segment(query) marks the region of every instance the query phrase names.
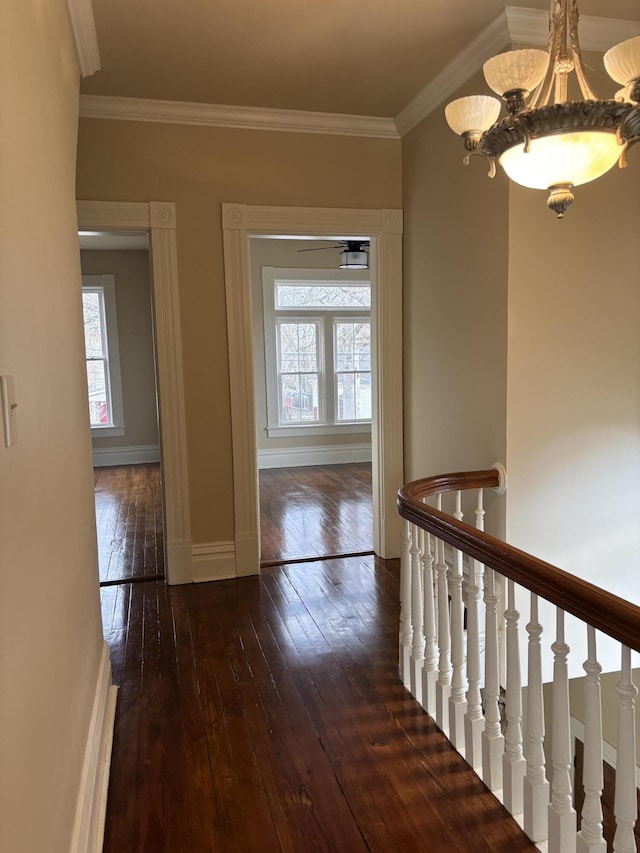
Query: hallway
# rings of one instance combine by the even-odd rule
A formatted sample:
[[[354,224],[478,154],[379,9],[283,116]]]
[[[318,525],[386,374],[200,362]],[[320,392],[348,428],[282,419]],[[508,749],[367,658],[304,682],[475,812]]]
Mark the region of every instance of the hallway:
[[[261,577],[177,587],[151,582],[109,587],[102,589],[105,635],[111,647],[115,683],[120,685],[104,853],[207,853],[217,851],[256,853],[322,851],[327,853],[441,851],[513,853],[535,849],[404,690],[397,676],[398,618],[398,568],[395,562],[365,557],[264,569]]]

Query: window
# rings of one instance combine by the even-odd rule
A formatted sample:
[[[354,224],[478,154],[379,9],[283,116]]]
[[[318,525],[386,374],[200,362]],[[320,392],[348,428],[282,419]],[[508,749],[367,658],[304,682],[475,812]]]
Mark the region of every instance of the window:
[[[296,429],[307,434],[345,431],[364,432],[370,430],[371,412],[371,286],[365,277],[369,272],[346,275],[344,271],[322,270],[286,270],[264,268],[263,279],[268,431],[270,437],[285,435]]]
[[[118,349],[117,322],[115,300],[115,277],[108,275],[94,276],[83,276],[82,298],[90,423],[93,434],[124,435],[123,411]]]

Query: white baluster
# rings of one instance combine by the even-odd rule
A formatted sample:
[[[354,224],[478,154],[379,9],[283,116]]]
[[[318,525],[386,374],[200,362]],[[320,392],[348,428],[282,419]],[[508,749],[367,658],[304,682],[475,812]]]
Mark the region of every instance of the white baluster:
[[[505,739],[506,745],[503,760],[503,797],[504,805],[511,814],[518,815],[523,811],[523,781],[526,768],[522,744],[522,697],[518,622],[520,615],[515,606],[515,583],[508,579],[508,606],[505,612],[506,626],[506,718],[507,722]]]
[[[524,793],[524,831],[533,842],[546,841],[548,834],[548,817],[549,785],[545,773],[544,735],[545,733],[540,638],[543,630],[538,618],[538,597],[531,593],[531,603],[530,620],[526,627],[528,635],[527,725],[525,740],[526,773],[523,785]]]
[[[436,700],[435,696],[438,671],[437,648],[437,630],[434,597],[434,577],[433,573],[434,557],[432,549],[432,536],[421,529],[421,547],[423,570],[423,586],[424,612],[423,621],[425,641],[422,694],[422,705],[426,712],[433,717],[435,716]]]
[[[436,685],[436,722],[438,726],[445,734],[449,734],[448,703],[451,690],[450,630],[447,567],[445,556],[444,541],[436,539],[436,565],[438,613],[438,628],[439,666],[438,679]],[[437,509],[441,511],[442,503],[441,495],[437,495]]]
[[[618,735],[617,758],[614,810],[616,821],[616,830],[613,843],[613,853],[636,853],[634,829],[637,818],[636,761],[635,716],[635,698],[638,691],[632,680],[630,648],[622,647],[621,677],[616,689],[618,700]]]
[[[410,556],[411,538],[411,526],[409,521],[404,519],[401,543],[400,590],[401,613],[400,618],[399,641],[399,654],[400,676],[406,688],[410,688],[410,660],[412,637],[411,610],[411,560]]]
[[[479,617],[480,589],[485,567],[478,561],[473,559],[470,582],[467,588],[467,678],[468,682],[467,709],[465,716],[465,757],[468,764],[480,775],[482,764],[482,734],[485,724],[481,701],[480,684],[481,677]],[[476,529],[484,530],[483,490],[479,488],[476,512]]]
[[[584,801],[582,809],[582,823],[577,838],[577,853],[606,853],[607,846],[603,834],[601,798],[603,787],[602,717],[600,675],[602,669],[597,660],[595,628],[587,625],[588,657],[583,666],[586,674],[584,695],[585,711],[584,727],[585,731],[583,769]]]
[[[458,549],[454,549],[453,565],[449,574],[449,587],[451,614],[452,683],[449,701],[449,738],[458,751],[463,752],[465,743],[464,719],[467,707],[464,669],[465,665],[464,636],[464,610],[462,592],[463,570],[463,553]],[[458,520],[462,520],[463,516],[461,505],[461,491],[457,491],[454,517]]]
[[[422,699],[422,674],[424,659],[423,611],[422,570],[421,555],[419,545],[419,530],[416,525],[412,525],[412,543],[410,549],[411,571],[411,615],[413,630],[412,647],[410,661],[410,691],[419,703]]]
[[[570,718],[567,657],[570,650],[565,642],[564,623],[564,611],[556,607],[556,640],[551,647],[554,654],[552,697],[552,757],[553,773],[551,781],[551,801],[549,805],[549,853],[573,853],[576,849],[576,813],[572,806],[571,766],[572,758],[570,731]]]
[[[482,779],[491,791],[502,789],[502,757],[504,750],[504,738],[501,731],[501,723],[499,707],[499,672],[497,607],[498,601],[494,570],[487,568],[485,574],[484,592],[486,627],[485,634],[485,726],[482,736]]]

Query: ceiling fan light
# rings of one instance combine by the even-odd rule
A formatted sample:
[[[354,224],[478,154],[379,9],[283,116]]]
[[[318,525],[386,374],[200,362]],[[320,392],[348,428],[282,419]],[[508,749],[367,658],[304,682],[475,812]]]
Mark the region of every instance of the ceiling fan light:
[[[640,78],[640,35],[622,42],[608,50],[604,55],[604,64],[608,74],[612,79],[626,87]]]
[[[618,160],[623,150],[613,131],[589,129],[541,136],[530,141],[530,148],[526,152],[523,143],[513,146],[504,151],[499,161],[509,178],[523,186],[535,189],[546,189],[557,186],[578,186],[596,179],[607,172]]]
[[[340,253],[340,269],[368,269],[368,256],[367,252],[361,251],[352,251],[346,250]]]
[[[489,86],[497,95],[504,96],[507,92],[520,91],[531,92],[540,84],[544,77],[549,63],[549,55],[547,51],[538,49],[523,49],[499,54],[486,61],[483,66],[483,70],[486,81]]]
[[[472,133],[482,134],[486,130],[497,120],[501,108],[500,101],[493,96],[480,95],[476,96],[469,96],[454,100],[445,107],[445,116],[450,128],[457,134],[461,136]]]

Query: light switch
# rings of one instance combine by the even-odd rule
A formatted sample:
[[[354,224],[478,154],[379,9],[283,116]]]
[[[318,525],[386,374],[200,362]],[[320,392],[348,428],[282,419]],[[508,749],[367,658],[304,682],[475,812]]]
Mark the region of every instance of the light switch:
[[[17,403],[15,397],[15,388],[14,377],[9,375],[2,375],[0,378],[0,393],[2,408],[2,417],[4,432],[4,446],[8,448],[17,443],[18,439],[17,418]]]

